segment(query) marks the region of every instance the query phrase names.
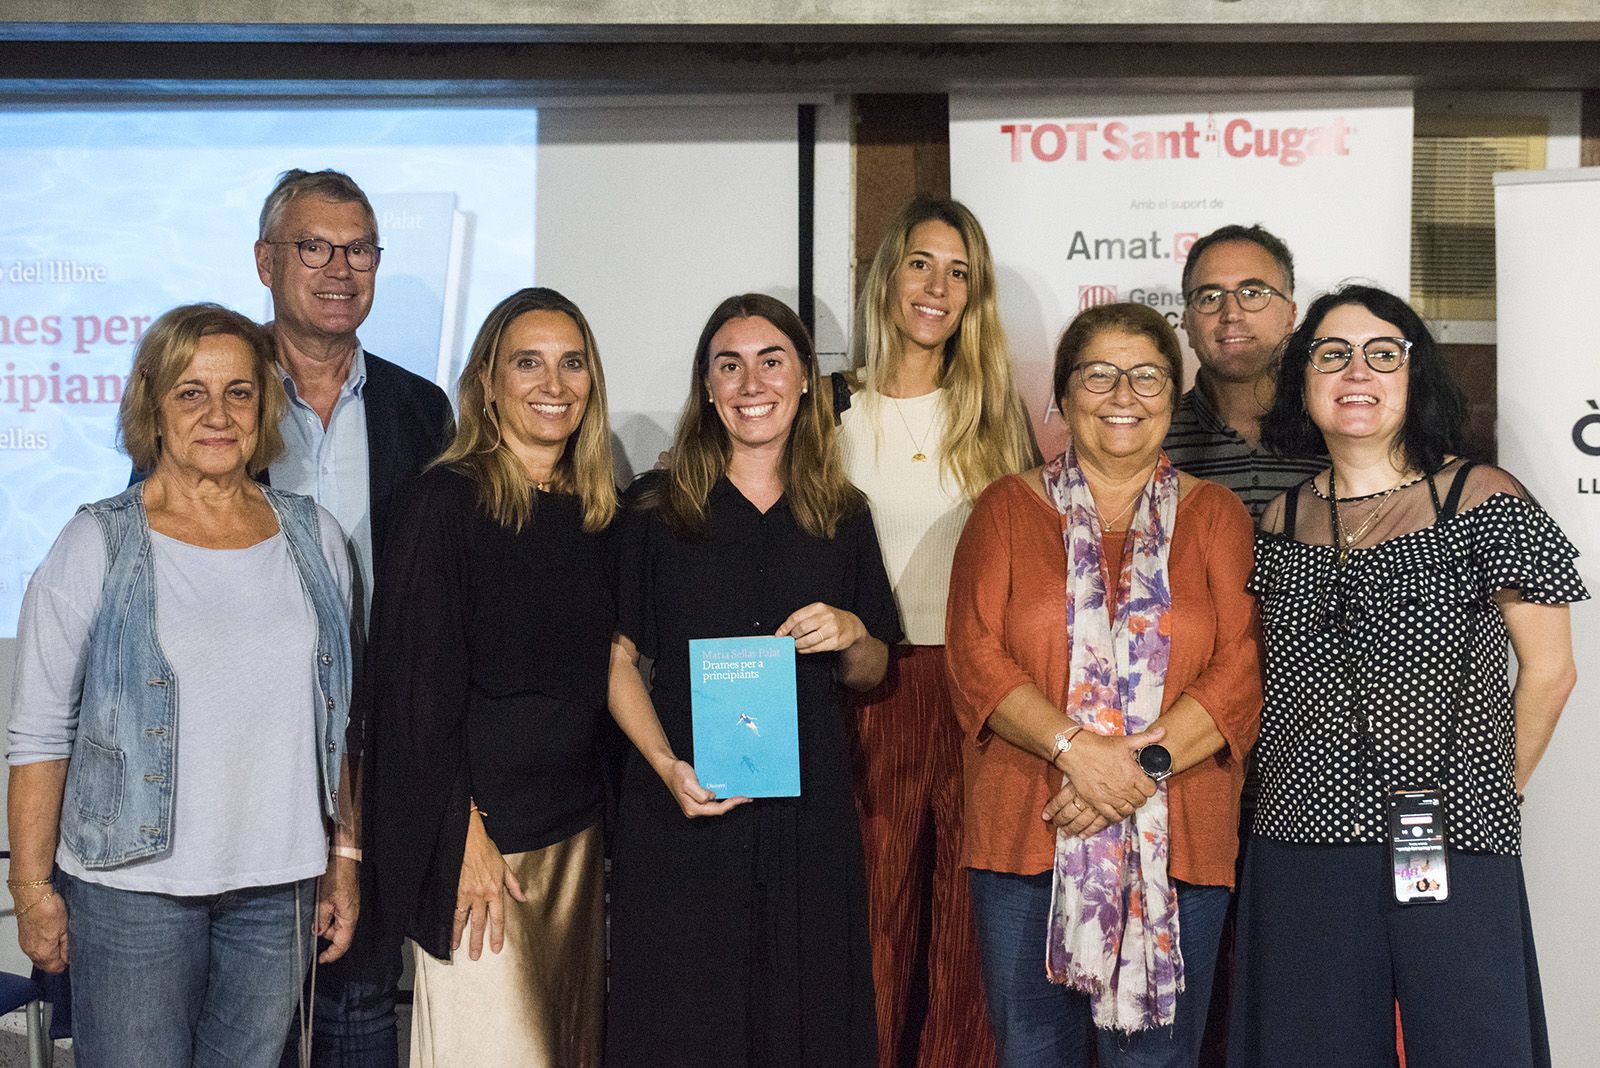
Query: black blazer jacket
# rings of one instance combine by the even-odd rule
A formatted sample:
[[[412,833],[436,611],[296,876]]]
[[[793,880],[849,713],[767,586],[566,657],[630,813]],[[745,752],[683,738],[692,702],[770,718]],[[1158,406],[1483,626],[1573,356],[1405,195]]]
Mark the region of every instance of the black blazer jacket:
[[[367,377],[363,397],[366,408],[374,566],[375,574],[382,554],[390,505],[397,487],[420,473],[425,466],[444,451],[454,433],[453,413],[445,393],[433,383],[397,365],[367,352],[365,356]]]

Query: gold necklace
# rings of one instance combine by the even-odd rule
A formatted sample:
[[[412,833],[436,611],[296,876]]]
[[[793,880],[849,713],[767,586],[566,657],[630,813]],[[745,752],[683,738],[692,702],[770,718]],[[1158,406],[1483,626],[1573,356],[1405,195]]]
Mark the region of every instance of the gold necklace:
[[[1109,520],[1100,519],[1100,525],[1103,533],[1115,532],[1115,526],[1123,517],[1128,515],[1138,500],[1140,495],[1136,494],[1134,498],[1115,516]],[[1099,517],[1099,507],[1097,503],[1096,508],[1097,519]]]
[[[887,399],[891,401],[901,421],[916,449],[911,458],[914,462],[925,462],[928,458],[924,450],[926,443],[934,428],[936,421],[931,421],[922,438],[919,442],[911,429],[897,398],[888,395]]]
[[[1333,472],[1330,468],[1329,485],[1329,499],[1335,522],[1335,536],[1340,543],[1338,547],[1338,559],[1341,566],[1347,564],[1351,551],[1374,527],[1386,510],[1391,497],[1401,488],[1412,483],[1415,479],[1408,480],[1404,478],[1378,496],[1378,500],[1364,522],[1353,531],[1342,531],[1342,524],[1337,522],[1340,515]]]

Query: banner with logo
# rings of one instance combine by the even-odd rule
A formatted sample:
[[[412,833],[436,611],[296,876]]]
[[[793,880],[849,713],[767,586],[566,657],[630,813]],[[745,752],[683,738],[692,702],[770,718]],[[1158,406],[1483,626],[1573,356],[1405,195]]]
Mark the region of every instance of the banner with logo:
[[[1346,278],[1363,277],[1405,296],[1409,279],[1412,112],[1410,93],[1369,94],[1181,95],[1134,97],[1044,96],[951,96],[950,146],[953,194],[975,211],[985,228],[997,261],[1000,306],[1028,405],[1047,456],[1065,445],[1049,394],[1053,348],[1062,328],[1084,307],[1114,301],[1136,301],[1159,309],[1176,325],[1183,309],[1180,274],[1191,243],[1223,224],[1261,224],[1287,242],[1295,257],[1299,304]]]
[[[1496,174],[1498,437],[1500,464],[1522,481],[1578,547],[1578,568],[1591,594],[1600,597],[1600,345],[1589,295],[1600,287],[1600,168]],[[1600,953],[1600,931],[1592,917],[1596,886],[1600,886],[1600,823],[1594,818],[1596,767],[1600,752],[1600,605],[1594,600],[1573,605],[1571,616],[1579,679],[1546,754],[1529,785],[1524,813],[1524,861],[1555,1065],[1593,1062],[1592,1023],[1600,989],[1593,962]]]

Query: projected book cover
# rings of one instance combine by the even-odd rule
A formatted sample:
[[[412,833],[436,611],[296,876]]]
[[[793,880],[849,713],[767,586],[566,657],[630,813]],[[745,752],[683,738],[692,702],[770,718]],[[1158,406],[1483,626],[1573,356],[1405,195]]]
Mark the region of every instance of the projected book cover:
[[[464,293],[460,284],[467,237],[467,216],[458,209],[456,192],[379,193],[371,196],[385,250],[382,262],[383,313],[362,326],[361,338],[372,350],[449,390],[457,370],[452,361]]]
[[[135,350],[157,316],[178,303],[213,300],[263,320],[273,315],[270,294],[258,275],[254,252],[262,202],[286,167],[339,169],[363,185],[379,217],[383,255],[371,314],[358,330],[365,347],[442,385],[451,383],[476,326],[503,297],[534,278],[538,116],[532,108],[358,106],[262,99],[251,104],[164,103],[147,109],[123,103],[0,109],[0,598],[0,640],[12,638],[27,580],[80,503],[112,495],[128,485],[129,460],[115,449],[117,413]]]
[[[794,640],[788,637],[758,636],[690,640],[694,765],[702,785],[720,797],[745,796],[754,798],[800,796],[800,782]]]

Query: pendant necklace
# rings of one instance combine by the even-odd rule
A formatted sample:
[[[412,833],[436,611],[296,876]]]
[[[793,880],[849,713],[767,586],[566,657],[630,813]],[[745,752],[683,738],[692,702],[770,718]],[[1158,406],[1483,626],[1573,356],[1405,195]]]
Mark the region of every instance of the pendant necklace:
[[[931,421],[923,434],[920,442],[912,431],[897,398],[888,395],[887,399],[891,401],[906,431],[916,450],[911,457],[913,462],[925,462],[928,458],[925,452],[925,446],[937,420]]]
[[[1384,513],[1393,494],[1410,482],[1404,478],[1379,495],[1376,503],[1366,519],[1353,531],[1344,532],[1340,519],[1334,469],[1330,467],[1328,494],[1333,540],[1337,548],[1339,566],[1345,566],[1348,562],[1351,551],[1374,527]]]
[[[1141,494],[1137,494],[1117,515],[1108,520],[1100,519],[1100,526],[1103,533],[1115,532],[1115,524],[1121,521],[1123,517],[1129,515],[1142,494],[1141,490]],[[1099,507],[1097,503],[1096,508],[1097,520],[1099,517]]]

